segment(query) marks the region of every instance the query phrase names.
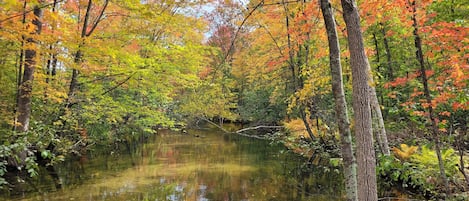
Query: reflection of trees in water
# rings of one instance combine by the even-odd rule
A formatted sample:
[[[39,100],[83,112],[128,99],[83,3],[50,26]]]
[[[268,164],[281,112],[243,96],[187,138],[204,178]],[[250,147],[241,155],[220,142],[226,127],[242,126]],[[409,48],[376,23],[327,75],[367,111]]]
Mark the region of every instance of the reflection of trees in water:
[[[38,170],[39,175],[35,178],[31,178],[26,171],[17,171],[13,170],[6,172],[5,176],[9,181],[9,189],[1,189],[4,191],[0,191],[5,196],[17,197],[29,193],[41,193],[45,191],[55,191],[61,189],[62,183],[60,178],[57,172],[54,167],[50,166],[40,166]]]
[[[64,184],[64,192],[77,198],[84,193],[93,198],[99,198],[104,195],[115,200],[129,200],[137,197],[142,200],[307,200],[312,198],[307,196],[322,190],[321,194],[337,194],[338,190],[330,190],[328,185],[321,182],[331,180],[330,176],[318,177],[322,173],[315,169],[306,171],[301,167],[305,159],[295,154],[287,152],[282,145],[272,144],[266,141],[227,134],[206,133],[208,131],[190,131],[191,134],[198,134],[204,138],[178,134],[161,134],[154,139],[147,139],[145,144],[131,142],[119,144],[120,150],[94,150],[86,155],[65,161],[58,168],[58,173]],[[49,180],[46,185],[52,185]],[[324,188],[317,189],[319,185]],[[57,199],[50,196],[51,200]]]
[[[298,189],[298,193],[309,197],[316,198],[315,200],[326,200],[335,199],[340,200],[344,194],[344,190],[343,177],[341,170],[336,167],[331,166],[320,162],[316,163],[311,163],[311,161],[320,160],[320,159],[316,158],[304,163],[298,164],[295,169],[291,171],[292,176],[296,179],[296,184],[295,188]]]

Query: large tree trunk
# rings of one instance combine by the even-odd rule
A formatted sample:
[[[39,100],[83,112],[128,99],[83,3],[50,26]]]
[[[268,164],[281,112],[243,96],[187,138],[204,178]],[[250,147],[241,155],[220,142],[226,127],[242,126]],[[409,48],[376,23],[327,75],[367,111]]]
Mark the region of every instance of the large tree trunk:
[[[343,11],[343,15],[346,25],[348,37],[348,41],[350,52],[350,62],[352,71],[353,87],[354,130],[356,136],[357,148],[357,170],[358,192],[358,200],[363,201],[378,201],[377,192],[375,154],[373,143],[372,124],[370,101],[370,67],[364,49],[363,39],[361,30],[359,13],[355,1],[351,0],[341,0]]]
[[[356,165],[355,158],[353,152],[349,118],[347,111],[347,107],[343,85],[342,76],[342,69],[340,61],[340,49],[335,21],[329,0],[320,0],[320,4],[324,19],[328,38],[330,64],[332,80],[332,89],[335,101],[335,109],[338,122],[339,131],[341,138],[341,150],[344,166],[344,172],[346,192],[346,197],[347,201],[357,201],[357,188]]]
[[[34,71],[36,67],[37,59],[37,51],[35,46],[37,43],[34,38],[35,35],[39,35],[41,32],[42,23],[41,21],[43,14],[42,10],[39,6],[35,6],[33,11],[35,19],[32,21],[32,25],[34,25],[35,31],[31,33],[31,36],[26,39],[26,47],[30,47],[25,50],[24,72],[18,95],[18,110],[17,108],[18,116],[18,124],[14,126],[16,126],[16,130],[20,132],[28,131],[29,127],[29,123],[31,114],[31,108],[32,92],[34,75]]]
[[[441,144],[439,136],[439,131],[437,123],[434,114],[432,103],[432,98],[430,93],[424,60],[421,39],[418,30],[418,25],[416,17],[416,6],[415,1],[412,1],[412,8],[413,16],[412,14],[413,27],[414,43],[416,50],[416,59],[418,60],[420,67],[420,73],[421,81],[423,85],[424,89],[424,96],[428,105],[428,116],[431,122],[431,127],[432,135],[435,145],[435,150],[438,159],[441,179],[442,179],[445,187],[446,194],[450,194],[450,190],[448,180],[446,176],[444,162],[442,158],[441,151]]]

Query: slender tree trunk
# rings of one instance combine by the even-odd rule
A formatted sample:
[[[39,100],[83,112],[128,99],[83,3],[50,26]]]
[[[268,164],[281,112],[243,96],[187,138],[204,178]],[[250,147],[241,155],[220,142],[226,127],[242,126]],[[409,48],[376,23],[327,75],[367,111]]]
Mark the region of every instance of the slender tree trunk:
[[[363,201],[377,201],[376,164],[373,142],[372,125],[370,102],[370,68],[367,57],[364,50],[364,46],[360,23],[360,19],[357,6],[354,0],[341,0],[341,4],[343,9],[343,15],[346,25],[348,37],[347,36],[350,52],[350,62],[352,71],[353,87],[354,130],[355,131],[357,146],[357,170],[358,192],[358,200]]]
[[[372,111],[373,123],[374,121],[373,127],[375,131],[376,135],[376,140],[380,148],[381,152],[385,155],[390,155],[390,152],[386,133],[383,116],[377,95],[376,90],[376,88],[372,86],[370,90],[370,99]],[[375,33],[373,33],[373,37],[375,45],[376,53],[376,61],[378,64],[378,72],[380,72],[380,56],[378,42],[377,38]],[[371,77],[369,78],[373,80],[373,76],[369,76]]]
[[[439,132],[437,123],[435,118],[432,104],[432,100],[428,84],[428,80],[425,67],[422,46],[421,39],[418,30],[418,25],[416,17],[416,5],[414,0],[411,6],[412,6],[413,16],[412,14],[413,27],[414,43],[416,50],[416,57],[419,63],[420,67],[420,75],[421,79],[424,89],[424,96],[428,105],[428,116],[431,122],[432,135],[435,145],[435,152],[436,152],[439,164],[440,174],[444,184],[446,193],[448,195],[450,194],[450,190],[448,180],[446,176],[444,162],[442,158],[441,151],[441,142],[439,136]]]
[[[85,44],[84,43],[85,38],[89,37],[93,32],[97,26],[101,21],[104,15],[104,12],[108,6],[109,0],[106,0],[99,14],[96,18],[93,24],[90,27],[89,21],[90,19],[91,9],[93,6],[93,2],[92,0],[88,0],[88,2],[85,14],[81,35],[82,42],[79,46],[77,51],[75,54],[74,62],[79,65],[82,61],[83,57],[83,53],[81,49]],[[79,70],[77,69],[73,69],[72,72],[71,82],[70,82],[68,94],[68,99],[67,97],[65,108],[70,108],[73,104],[74,101],[72,100],[75,95],[76,91],[78,87],[78,82]]]
[[[20,99],[20,91],[23,78],[24,54],[24,43],[25,39],[24,35],[22,35],[21,46],[18,63],[17,81],[15,102],[14,113],[14,123],[13,129],[15,132],[17,128],[18,118],[17,114],[18,112],[18,107]],[[22,21],[23,27],[26,23],[26,11],[27,1],[25,1],[23,5],[23,12]]]
[[[466,181],[467,187],[469,190],[469,176],[466,172],[465,167],[464,157],[465,153],[465,148],[464,150],[465,143],[469,143],[468,140],[469,139],[467,133],[468,128],[467,125],[467,120],[468,119],[464,118],[460,120],[461,130],[460,128],[461,132],[459,134],[459,139],[456,143],[458,148],[460,159],[459,169]]]
[[[53,52],[55,44],[50,44],[49,47],[50,54],[46,65],[46,84],[50,84],[50,80],[52,79],[52,76],[55,76],[55,70],[57,63],[57,54],[54,52]],[[54,0],[52,7],[52,12],[55,13],[56,11],[57,4],[57,0]],[[56,27],[56,23],[54,22],[53,21],[52,28],[52,33],[54,33]],[[45,98],[49,97],[48,96],[47,91],[48,86],[46,86],[46,89],[44,93]]]
[[[299,83],[297,75],[298,70],[300,69],[296,69],[296,66],[294,60],[294,54],[292,46],[291,37],[290,32],[289,34],[290,23],[288,13],[288,9],[284,0],[282,0],[283,5],[285,13],[285,19],[287,34],[287,43],[289,52],[289,65],[291,73],[293,85],[293,91],[296,92],[299,88]],[[305,108],[300,102],[299,110],[300,116],[310,138],[314,140],[315,137],[308,122],[308,118],[305,112]]]
[[[467,133],[466,131],[462,131],[461,135],[460,133],[457,139],[456,146],[458,150],[459,158],[459,166],[458,168],[461,173],[463,176],[466,182],[466,187],[469,188],[469,176],[466,172],[465,169],[464,152],[465,154],[464,145],[464,137],[465,137]]]
[[[381,68],[380,59],[380,54],[378,41],[375,33],[373,33],[373,40],[375,47],[376,56],[377,70],[379,72],[381,72],[380,66]]]
[[[39,6],[35,6],[33,11],[35,19],[33,19],[32,24],[34,25],[35,29],[33,33],[31,33],[31,37],[27,38],[26,42],[28,49],[25,50],[24,72],[21,84],[19,89],[18,100],[18,124],[16,130],[20,132],[28,131],[29,127],[29,124],[31,113],[32,89],[33,87],[34,71],[36,67],[37,61],[37,53],[36,46],[37,42],[34,38],[35,35],[39,35],[41,32],[42,23],[41,21],[43,14],[42,10]]]
[[[73,98],[78,85],[78,78],[79,72],[76,68],[72,70],[72,75],[69,87],[69,90],[67,94],[66,106],[64,107],[69,108],[72,106],[73,102]],[[87,37],[87,32],[89,21],[92,4],[92,0],[89,0],[88,3],[84,18],[83,27],[82,26],[81,38],[83,42],[86,37]],[[74,62],[79,65],[81,63],[83,54],[81,50],[81,48],[84,44],[83,43],[79,45],[77,52],[75,54]]]
[[[372,110],[373,119],[376,121],[377,126],[376,131],[377,141],[379,145],[381,152],[385,155],[390,155],[390,150],[387,138],[386,130],[385,127],[382,113],[380,104],[379,104],[377,96],[375,87],[371,86],[370,87],[370,102]],[[371,76],[370,75],[370,79],[373,80]]]
[[[383,37],[383,41],[385,49],[387,61],[388,79],[389,80],[393,80],[394,78],[394,72],[392,64],[392,57],[390,49],[388,40],[387,38],[385,29],[383,24],[380,25],[382,25],[381,30]]]
[[[335,108],[341,140],[341,152],[344,164],[344,172],[346,192],[346,197],[347,201],[357,201],[357,186],[356,167],[356,163],[353,151],[352,140],[345,96],[342,78],[342,69],[340,61],[340,49],[334,16],[331,7],[329,0],[320,0],[320,4],[324,19],[329,43],[329,53],[332,82],[332,89],[335,101]]]

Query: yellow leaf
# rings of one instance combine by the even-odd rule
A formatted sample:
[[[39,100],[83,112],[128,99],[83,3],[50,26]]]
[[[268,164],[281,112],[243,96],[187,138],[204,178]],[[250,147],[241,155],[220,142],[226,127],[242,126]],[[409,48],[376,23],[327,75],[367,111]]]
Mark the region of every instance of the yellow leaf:
[[[409,146],[406,144],[401,144],[400,147],[400,149],[396,147],[392,147],[391,149],[396,158],[400,159],[401,160],[406,160],[410,158],[412,154],[413,154],[417,151],[418,147],[419,146]]]

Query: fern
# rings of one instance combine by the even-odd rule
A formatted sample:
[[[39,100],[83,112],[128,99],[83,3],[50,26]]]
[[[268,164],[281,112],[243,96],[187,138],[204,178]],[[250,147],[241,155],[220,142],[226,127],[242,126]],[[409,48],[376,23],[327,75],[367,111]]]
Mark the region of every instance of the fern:
[[[420,154],[412,154],[411,161],[416,164],[418,168],[425,171],[429,171],[430,175],[438,175],[439,169],[438,159],[435,151],[425,146],[421,148]],[[444,160],[445,171],[447,176],[451,177],[457,174],[458,169],[457,168],[458,159],[455,153],[454,149],[446,149],[441,152],[443,162]]]

